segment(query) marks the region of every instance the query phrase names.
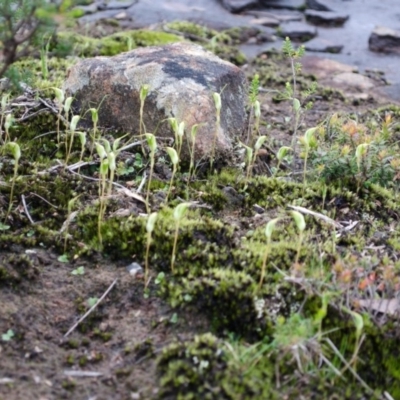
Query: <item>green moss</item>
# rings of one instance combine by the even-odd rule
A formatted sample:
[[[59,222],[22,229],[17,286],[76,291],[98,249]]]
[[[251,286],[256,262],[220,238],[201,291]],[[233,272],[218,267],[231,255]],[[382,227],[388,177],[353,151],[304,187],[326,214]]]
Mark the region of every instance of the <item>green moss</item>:
[[[225,399],[243,399],[269,398],[261,396],[260,385],[256,385],[249,379],[245,379],[240,369],[230,363],[222,344],[212,334],[205,334],[200,336],[196,336],[193,341],[189,341],[182,343],[174,343],[164,348],[157,362],[157,371],[160,377],[160,390],[157,395],[157,399],[176,398],[187,400],[197,398],[214,400]],[[264,393],[268,394],[268,382],[264,381],[265,389]]]
[[[161,45],[177,42],[182,40],[179,36],[168,33],[144,30],[135,30],[131,31],[118,32],[100,39],[92,38],[72,32],[62,32],[57,35],[55,48],[71,49],[68,51],[76,55],[85,57],[102,56],[112,56],[139,47]]]

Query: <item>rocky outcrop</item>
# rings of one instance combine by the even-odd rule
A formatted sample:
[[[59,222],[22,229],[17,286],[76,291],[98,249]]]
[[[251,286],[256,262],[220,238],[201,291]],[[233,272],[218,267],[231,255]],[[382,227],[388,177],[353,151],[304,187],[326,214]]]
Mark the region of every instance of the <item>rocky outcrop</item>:
[[[386,27],[379,26],[374,29],[369,38],[369,49],[376,52],[393,53],[400,54],[400,31],[391,29]]]
[[[245,104],[247,95],[246,80],[242,70],[230,63],[222,60],[199,46],[187,43],[177,43],[167,46],[141,48],[112,57],[99,57],[82,60],[70,69],[64,88],[69,96],[74,96],[75,113],[85,116],[81,119],[84,128],[90,128],[92,124],[90,116],[86,111],[92,107],[99,108],[99,126],[113,132],[139,134],[140,89],[148,84],[148,93],[144,108],[144,122],[147,132],[153,132],[158,137],[175,138],[166,118],[175,117],[179,122],[184,121],[186,125],[186,137],[190,136],[191,127],[196,124],[200,124],[197,132],[195,153],[196,159],[209,158],[212,153],[214,138],[216,133],[216,156],[231,151],[233,138],[243,132],[246,121]],[[222,102],[220,129],[217,130],[215,105],[213,97],[214,92],[220,93]],[[184,143],[182,157],[188,159],[188,145]]]

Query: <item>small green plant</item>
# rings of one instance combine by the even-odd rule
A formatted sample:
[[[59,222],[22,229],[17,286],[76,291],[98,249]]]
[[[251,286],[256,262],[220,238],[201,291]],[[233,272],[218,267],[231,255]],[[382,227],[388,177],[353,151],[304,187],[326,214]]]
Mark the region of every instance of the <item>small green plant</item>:
[[[359,191],[361,185],[362,167],[365,159],[368,153],[368,151],[370,144],[366,143],[362,143],[357,146],[355,154],[356,158],[357,166],[359,177],[358,181],[357,192]]]
[[[92,133],[93,131],[92,139],[92,143],[90,151],[90,155],[92,155],[95,141],[98,140],[97,135],[98,129],[97,125],[98,125],[99,116],[98,113],[98,109],[94,108],[90,108],[89,111],[90,111],[93,125],[93,128]]]
[[[11,329],[7,329],[9,330],[5,333],[1,335],[2,339],[2,341],[7,342],[12,340],[15,335],[14,331]]]
[[[300,212],[296,211],[291,211],[291,212],[299,233],[297,244],[297,250],[296,254],[295,265],[298,265],[300,253],[302,245],[303,237],[306,226],[306,224],[303,216]]]
[[[145,135],[147,143],[149,147],[150,151],[150,170],[147,188],[146,199],[146,205],[147,211],[148,213],[150,208],[149,205],[149,196],[151,187],[151,183],[154,169],[155,161],[155,154],[157,150],[157,143],[155,135],[151,133],[146,133]]]
[[[169,118],[168,120],[172,129],[174,133],[175,139],[175,145],[178,156],[180,158],[181,151],[183,143],[183,139],[185,130],[185,125],[184,121],[181,121],[178,125],[178,121],[174,118]]]
[[[140,88],[139,95],[140,102],[139,119],[139,134],[141,140],[146,130],[143,118],[145,100],[146,100],[149,90],[149,85],[145,84]],[[142,143],[142,149],[144,155],[144,148]]]
[[[173,213],[173,217],[175,221],[175,230],[173,246],[172,254],[171,259],[171,270],[173,274],[175,271],[174,267],[175,263],[176,254],[176,250],[178,238],[180,223],[184,216],[188,208],[190,207],[191,203],[187,202],[183,202],[176,206]]]
[[[105,211],[105,204],[106,182],[109,170],[109,160],[107,156],[107,152],[102,144],[95,142],[97,152],[100,158],[100,165],[99,172],[100,176],[99,187],[99,198],[100,206],[99,204],[98,225],[98,238],[100,247],[102,246],[101,223],[102,225],[103,215]]]
[[[218,135],[220,134],[221,128],[221,119],[220,117],[222,105],[221,98],[220,94],[215,92],[214,94],[213,92],[213,96],[216,112],[216,121],[214,135],[213,137],[212,150],[210,162],[210,172],[214,171],[213,170],[213,163],[214,163],[216,147]]]
[[[58,109],[57,120],[56,128],[57,132],[57,143],[59,146],[60,142],[60,130],[61,114],[64,106],[65,109],[64,99],[65,101],[65,95],[63,90],[55,87],[53,87],[56,99],[56,104]],[[71,101],[72,103],[72,99],[71,97]]]
[[[166,150],[171,160],[173,166],[173,170],[171,176],[171,178],[168,191],[166,197],[165,202],[167,203],[173,185],[173,181],[179,164],[179,158],[178,154],[174,148],[168,147],[167,146]]]
[[[280,219],[281,218],[277,218],[270,220],[267,224],[265,229],[265,233],[267,240],[267,244],[264,253],[260,279],[259,286],[259,290],[261,289],[265,276],[267,260],[270,253],[271,247],[271,241],[273,232],[277,223]]]
[[[85,268],[82,266],[79,267],[71,271],[71,274],[77,276],[79,275],[80,276],[85,274]]]
[[[309,155],[310,149],[316,147],[316,140],[314,134],[318,128],[314,127],[307,130],[302,138],[300,138],[300,141],[304,149],[304,160],[303,175],[303,179],[304,189],[306,185],[306,183],[307,163]]]
[[[2,130],[3,124],[5,117],[6,113],[6,109],[9,97],[10,96],[9,93],[7,93],[2,95],[1,101],[0,105],[1,105],[0,127],[0,140],[3,144],[6,143],[6,137],[3,138],[2,135],[3,131]]]
[[[199,129],[199,124],[196,124],[192,126],[190,135],[191,139],[190,158],[190,163],[188,175],[187,186],[187,197],[189,194],[189,185],[193,175],[194,174],[195,166],[194,162],[195,158],[195,144],[197,133],[198,127]]]
[[[79,138],[81,145],[81,150],[79,160],[79,162],[82,162],[85,149],[86,143],[87,143],[87,139],[86,132],[83,132],[80,131],[76,132]],[[79,170],[78,168],[78,174],[79,172],[80,168]]]
[[[63,263],[68,263],[69,261],[68,256],[65,254],[61,255],[56,259],[60,262]]]
[[[65,167],[69,166],[68,165],[68,162],[71,154],[74,138],[75,133],[77,125],[80,119],[80,116],[76,115],[74,115],[71,120],[69,130],[69,136],[67,133],[66,138],[65,145],[67,150],[65,163]],[[69,147],[68,144],[68,135],[69,137]]]
[[[246,144],[251,147],[253,146],[253,134],[254,130],[257,134],[259,131],[259,127],[261,114],[260,103],[257,98],[259,93],[260,82],[259,79],[259,75],[255,74],[251,82],[249,90],[249,97],[250,109],[249,122],[247,136]],[[252,129],[253,116],[255,117],[254,128],[256,129]]]
[[[279,149],[276,156],[278,161],[276,168],[274,172],[274,176],[277,174],[280,168],[280,166],[282,162],[285,158],[287,156],[288,152],[292,150],[291,147],[285,146],[283,146],[279,148]]]
[[[66,253],[68,237],[68,230],[70,222],[72,215],[72,209],[76,202],[80,196],[81,195],[79,195],[69,200],[68,204],[68,208],[67,217],[65,224],[64,244],[64,253]]]
[[[9,131],[14,121],[13,115],[11,113],[6,115],[4,124],[5,132],[5,138],[4,142],[7,143],[10,139],[10,135]]]
[[[147,237],[146,245],[145,266],[145,274],[144,279],[145,289],[147,289],[148,281],[149,281],[148,277],[149,273],[149,253],[150,247],[152,240],[152,233],[154,229],[158,214],[155,211],[148,216],[146,225]]]
[[[48,63],[47,62],[50,44],[51,38],[50,36],[44,46],[43,44],[40,50],[41,70],[43,79],[47,81],[49,73],[48,67]],[[45,37],[46,36],[43,36],[43,41]]]
[[[14,169],[11,187],[9,202],[9,206],[6,215],[5,220],[7,220],[12,208],[14,191],[16,179],[17,179],[19,162],[21,156],[21,152],[20,147],[17,142],[7,142],[7,147],[10,151],[14,159]]]
[[[97,297],[91,297],[87,300],[87,304],[89,308],[95,307],[94,306],[99,300],[99,298]]]
[[[309,88],[302,93],[299,93],[297,86],[297,77],[301,70],[302,66],[299,60],[305,55],[305,49],[304,44],[296,49],[291,42],[290,38],[286,37],[282,49],[283,54],[290,60],[292,75],[292,83],[286,82],[285,90],[282,94],[283,98],[292,102],[293,118],[294,121],[293,126],[293,138],[291,147],[292,147],[294,155],[296,155],[297,135],[298,131],[304,112],[308,109],[312,107],[312,103],[308,103],[303,107],[300,100],[300,97],[307,98],[317,90],[317,85],[314,81]]]

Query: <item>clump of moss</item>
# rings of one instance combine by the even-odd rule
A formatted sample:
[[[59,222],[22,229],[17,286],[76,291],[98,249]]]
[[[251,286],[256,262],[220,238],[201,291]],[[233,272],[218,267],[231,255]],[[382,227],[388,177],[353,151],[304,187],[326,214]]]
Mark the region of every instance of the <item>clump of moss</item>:
[[[32,259],[28,255],[24,254],[11,254],[6,256],[0,257],[0,284],[11,285],[18,284],[25,280],[33,280],[38,276],[39,272]]]
[[[162,45],[176,42],[182,40],[179,36],[164,32],[160,32],[144,30],[131,30],[133,31],[118,32],[100,39],[87,37],[73,32],[61,32],[58,34],[54,45],[55,49],[59,48],[68,49],[70,53],[83,57],[104,56],[111,56],[140,47],[149,46]]]
[[[189,341],[182,343],[174,343],[164,348],[157,362],[157,371],[159,375],[160,387],[157,399],[175,398],[186,400],[197,398],[214,400],[225,399],[249,399],[260,398],[260,390],[248,379],[244,379],[242,372],[231,363],[217,338],[209,333],[195,337],[193,341]]]
[[[173,307],[192,306],[208,315],[215,331],[220,332],[234,332],[247,337],[265,335],[268,330],[267,321],[258,318],[258,313],[255,306],[255,283],[253,279],[244,272],[239,272],[221,268],[214,268],[216,269],[207,270],[198,276],[189,273],[188,276],[175,281],[171,280],[165,281],[165,285],[162,287],[161,292],[168,297],[170,302]]]

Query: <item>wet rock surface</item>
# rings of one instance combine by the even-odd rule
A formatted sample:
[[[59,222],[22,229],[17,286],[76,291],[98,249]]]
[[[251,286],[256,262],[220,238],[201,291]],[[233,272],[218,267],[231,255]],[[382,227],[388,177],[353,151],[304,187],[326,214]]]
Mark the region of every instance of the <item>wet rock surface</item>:
[[[244,74],[239,68],[228,62],[222,60],[199,46],[187,43],[177,43],[168,46],[140,48],[114,57],[99,57],[82,60],[70,70],[64,88],[68,94],[75,97],[76,111],[83,115],[91,107],[99,108],[99,126],[113,131],[137,134],[140,130],[140,89],[148,84],[148,94],[144,107],[143,121],[147,132],[157,132],[157,137],[174,139],[174,134],[166,120],[172,116],[179,122],[184,121],[188,133],[194,124],[199,124],[195,145],[195,156],[198,160],[228,152],[232,147],[232,139],[243,132],[246,120],[245,105],[247,96],[246,81]],[[216,122],[216,108],[213,96],[214,91],[221,94],[222,105],[220,127]],[[188,146],[183,143],[181,158],[189,160]],[[84,127],[91,127],[90,118],[82,120]]]
[[[376,27],[369,38],[369,48],[373,51],[379,52],[400,54],[400,30],[396,30],[380,26]]]
[[[128,2],[112,2],[107,4],[102,1],[94,3],[99,11],[95,12],[92,4],[85,9],[88,14],[81,18],[84,23],[106,18],[114,18],[118,16],[122,28],[146,28],[152,26],[161,26],[168,21],[184,20],[199,23],[211,28],[220,30],[233,27],[252,26],[265,30],[270,37],[275,36],[275,41],[267,45],[252,41],[251,46],[243,48],[248,56],[252,57],[269,48],[281,49],[282,40],[277,33],[288,29],[285,25],[292,21],[306,21],[306,16],[317,15],[336,16],[333,20],[344,24],[339,27],[325,26],[314,20],[307,23],[311,30],[318,23],[317,39],[330,42],[334,36],[334,46],[312,42],[307,46],[309,51],[327,51],[326,57],[357,66],[361,72],[368,69],[384,70],[389,82],[394,83],[400,82],[400,72],[398,68],[398,55],[389,53],[383,57],[370,49],[385,47],[380,38],[372,33],[377,26],[384,26],[390,29],[398,29],[398,18],[394,11],[398,5],[397,0],[389,0],[383,2],[366,2],[362,0],[304,0],[199,0],[195,2],[188,0],[161,0],[157,2],[150,0],[139,0]],[[124,5],[126,10],[114,9],[114,3]],[[371,35],[370,44],[368,47],[368,39]],[[342,52],[337,51],[343,46]],[[350,17],[344,22],[346,16]]]
[[[342,13],[324,11],[310,10],[306,10],[305,13],[306,20],[311,23],[316,25],[339,26],[343,25],[348,19],[349,15]]]

